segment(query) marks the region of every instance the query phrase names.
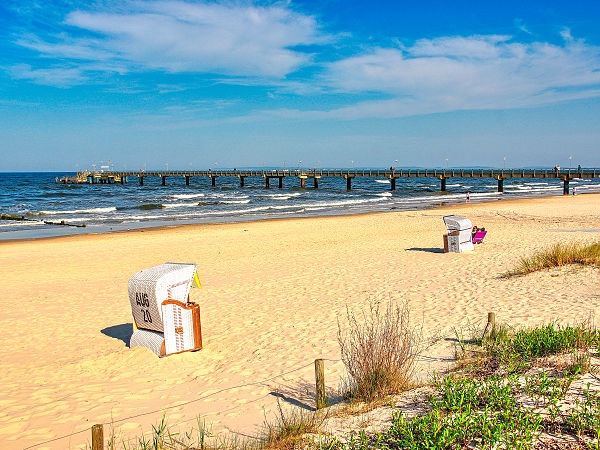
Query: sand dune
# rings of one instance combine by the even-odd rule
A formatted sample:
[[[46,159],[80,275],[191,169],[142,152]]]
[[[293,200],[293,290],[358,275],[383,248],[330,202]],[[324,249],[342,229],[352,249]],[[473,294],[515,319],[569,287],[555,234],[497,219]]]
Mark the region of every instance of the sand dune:
[[[148,432],[165,411],[170,424],[183,429],[194,426],[199,414],[214,430],[254,434],[276,408],[277,402],[299,408],[312,408],[314,393],[314,358],[326,358],[327,387],[336,389],[344,372],[336,336],[338,316],[342,318],[346,307],[362,307],[369,301],[409,301],[414,324],[422,324],[425,335],[453,336],[452,327],[464,328],[481,323],[489,310],[497,312],[498,320],[517,325],[531,325],[556,319],[567,322],[584,319],[596,312],[600,292],[597,269],[564,268],[511,279],[498,277],[525,255],[550,243],[599,240],[600,234],[600,194],[556,197],[464,205],[443,209],[324,218],[296,219],[217,225],[201,225],[108,234],[0,243],[0,264],[3,275],[0,324],[4,353],[0,363],[3,380],[0,390],[0,439],[3,448],[23,448],[79,431],[72,437],[52,441],[34,448],[77,448],[89,441],[91,424],[105,422],[123,440]],[[126,348],[131,329],[130,307],[127,296],[127,281],[134,272],[167,261],[195,261],[204,289],[192,291],[192,298],[201,305],[204,350],[160,359],[144,348]],[[486,241],[472,253],[442,254],[443,214],[464,214],[489,231]],[[448,366],[453,344],[443,339],[426,351],[428,357],[419,362],[419,375],[425,379],[433,371]]]

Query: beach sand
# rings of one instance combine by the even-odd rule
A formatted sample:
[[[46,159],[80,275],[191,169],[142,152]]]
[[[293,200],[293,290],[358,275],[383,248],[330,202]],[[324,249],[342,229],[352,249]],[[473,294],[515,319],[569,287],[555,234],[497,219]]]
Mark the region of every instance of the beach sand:
[[[523,256],[555,242],[598,241],[600,237],[600,193],[572,197],[551,197],[453,206],[442,209],[321,218],[291,219],[215,225],[196,225],[107,234],[0,243],[2,286],[0,325],[3,347],[0,393],[0,440],[2,448],[78,448],[90,440],[90,427],[95,423],[105,422],[105,437],[114,432],[119,442],[149,432],[165,413],[174,430],[194,428],[199,414],[214,431],[256,435],[265,419],[273,417],[278,401],[286,407],[310,409],[314,404],[314,358],[326,358],[325,373],[328,389],[337,389],[344,372],[337,340],[338,318],[343,319],[346,307],[360,308],[372,301],[409,302],[412,320],[427,336],[454,337],[453,328],[464,330],[482,325],[488,311],[495,311],[498,321],[521,327],[556,320],[567,323],[585,319],[597,312],[600,296],[599,269],[566,267],[508,279],[499,277]],[[204,350],[159,359],[147,349],[126,347],[132,327],[126,283],[135,272],[168,261],[196,261],[203,288],[192,291],[192,299],[201,305]],[[470,217],[475,225],[487,227],[488,236],[472,253],[442,254],[443,216],[454,213]],[[453,343],[445,338],[426,350],[417,370],[422,380],[452,363]],[[71,437],[53,440],[67,434],[79,432]]]

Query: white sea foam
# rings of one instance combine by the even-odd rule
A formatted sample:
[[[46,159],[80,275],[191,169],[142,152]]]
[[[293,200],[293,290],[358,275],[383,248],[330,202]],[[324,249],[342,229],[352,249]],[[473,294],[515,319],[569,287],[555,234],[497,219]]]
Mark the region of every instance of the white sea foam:
[[[262,196],[267,197],[274,199],[278,199],[284,197],[288,198],[293,197],[301,196],[302,194],[303,193],[295,192],[293,193],[287,193],[265,194]]]
[[[392,193],[390,192],[382,192],[384,193],[380,193],[376,194],[377,196],[386,197],[391,197],[392,195]]]
[[[247,204],[251,201],[249,199],[247,200],[220,200],[219,203],[226,204]]]
[[[204,197],[206,195],[203,193],[197,193],[193,194],[178,194],[170,195],[170,197],[178,199],[187,199],[200,197]]]
[[[46,210],[38,212],[43,215],[49,215],[72,214],[95,214],[112,212],[116,211],[116,207],[107,207],[105,208],[93,208],[89,209],[69,210],[62,211],[52,210],[48,211]]]
[[[385,184],[390,184],[390,181],[388,180],[379,180],[378,179],[374,180],[375,182]]]
[[[9,223],[0,223],[0,228],[12,227],[16,227],[35,226],[44,225],[43,221],[6,221]]]

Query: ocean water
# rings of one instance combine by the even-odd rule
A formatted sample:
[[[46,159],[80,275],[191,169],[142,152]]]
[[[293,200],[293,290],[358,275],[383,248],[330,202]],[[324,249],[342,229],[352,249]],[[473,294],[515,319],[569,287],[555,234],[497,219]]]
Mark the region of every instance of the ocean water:
[[[306,179],[306,189],[300,188],[300,180],[295,177],[285,177],[282,190],[277,187],[277,180],[271,180],[271,188],[266,189],[264,178],[246,177],[244,187],[240,187],[238,179],[231,177],[218,177],[214,188],[209,177],[191,177],[190,186],[186,186],[184,178],[168,177],[166,186],[162,186],[159,178],[145,177],[143,186],[139,186],[137,178],[130,178],[129,184],[55,184],[55,178],[75,173],[0,173],[0,214],[24,215],[27,221],[0,220],[0,240],[29,238],[124,230],[145,227],[191,223],[228,222],[273,218],[349,214],[380,211],[425,209],[464,201],[469,190],[471,202],[490,201],[505,198],[520,198],[562,194],[562,181],[553,179],[508,179],[504,181],[504,193],[497,193],[497,182],[492,179],[451,178],[447,180],[447,191],[440,192],[440,181],[433,178],[400,178],[396,184],[396,191],[391,192],[388,179],[362,178],[358,177],[352,180],[352,190],[347,192],[344,178],[320,178],[318,189],[312,189],[312,179]],[[574,179],[569,185],[579,193],[600,192],[600,180]],[[83,227],[48,224],[47,221],[76,225],[87,225]]]

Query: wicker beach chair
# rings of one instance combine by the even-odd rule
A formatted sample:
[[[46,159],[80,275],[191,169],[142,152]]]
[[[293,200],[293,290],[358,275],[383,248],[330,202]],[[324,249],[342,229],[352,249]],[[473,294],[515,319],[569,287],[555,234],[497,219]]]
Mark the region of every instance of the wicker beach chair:
[[[444,222],[448,231],[448,234],[444,235],[444,252],[462,252],[472,250],[474,250],[472,239],[472,222],[467,218],[455,215],[449,215],[443,217]]]
[[[128,285],[129,297],[132,310],[133,322],[133,333],[130,340],[130,347],[140,346],[147,347],[160,357],[181,352],[197,350],[202,347],[199,305],[189,302],[189,292],[193,282],[197,281],[196,264],[168,262],[139,272],[131,277]]]

